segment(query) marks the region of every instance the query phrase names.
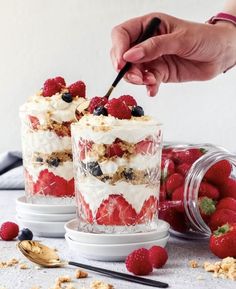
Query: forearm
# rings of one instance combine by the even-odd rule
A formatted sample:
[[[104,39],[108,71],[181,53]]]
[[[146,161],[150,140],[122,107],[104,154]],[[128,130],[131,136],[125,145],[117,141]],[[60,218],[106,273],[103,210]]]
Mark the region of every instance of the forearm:
[[[224,6],[223,11],[223,12],[231,14],[235,16],[236,16],[236,0],[229,0],[227,1],[226,2]]]

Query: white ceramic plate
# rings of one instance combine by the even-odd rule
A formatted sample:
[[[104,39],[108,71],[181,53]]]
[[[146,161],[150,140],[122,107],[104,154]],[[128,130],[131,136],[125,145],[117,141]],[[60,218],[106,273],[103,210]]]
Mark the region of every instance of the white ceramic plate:
[[[26,203],[26,197],[24,196],[22,196],[16,199],[16,208],[22,212],[34,213],[47,214],[71,214],[76,212],[76,207],[72,205],[56,205],[36,204]]]
[[[157,229],[154,231],[142,233],[126,234],[100,234],[83,232],[78,230],[78,223],[76,219],[70,221],[65,224],[65,229],[67,234],[70,238],[75,241],[84,243],[107,244],[119,244],[130,243],[150,241],[163,238],[167,236],[170,227],[168,223],[162,220],[159,220]]]
[[[169,238],[169,234],[163,238],[145,242],[132,243],[126,244],[110,244],[112,245],[104,244],[94,244],[82,243],[74,241],[68,236],[68,233],[66,233],[65,238],[69,246],[75,257],[83,256],[88,259],[103,261],[124,261],[127,256],[134,250],[141,248],[145,248],[149,249],[151,247],[155,245],[165,247],[166,244]]]
[[[17,216],[17,221],[21,228],[26,228],[30,229],[33,233],[35,235],[43,237],[64,237],[65,231],[64,227],[65,223],[66,222],[44,222],[29,220],[24,219]]]
[[[67,222],[75,218],[76,216],[76,214],[42,214],[38,213],[21,211],[22,210],[17,209],[17,214],[20,218],[28,220],[28,219],[33,221],[52,222]]]

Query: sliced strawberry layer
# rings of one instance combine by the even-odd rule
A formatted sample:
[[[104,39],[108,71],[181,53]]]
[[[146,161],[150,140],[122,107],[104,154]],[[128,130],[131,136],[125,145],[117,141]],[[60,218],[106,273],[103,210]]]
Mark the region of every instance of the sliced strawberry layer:
[[[91,151],[92,147],[93,144],[95,144],[91,141],[86,140],[82,139],[81,138],[78,144],[79,150],[79,158],[80,160],[84,160],[86,157],[86,153],[90,151]]]
[[[151,155],[155,154],[156,150],[154,141],[152,140],[150,140],[146,139],[148,140],[143,140],[137,143],[135,147],[135,150],[138,155],[138,153],[143,154],[151,154]]]
[[[40,124],[39,119],[36,117],[31,115],[27,116],[29,117],[29,120],[31,124],[32,129],[36,130]]]
[[[72,179],[68,181],[63,178],[59,176],[55,176],[52,172],[50,172],[46,169],[41,171],[38,177],[37,183],[33,183],[32,178],[27,173],[27,179],[26,184],[27,182],[27,188],[29,188],[29,192],[33,194],[39,194],[47,196],[64,197],[71,197],[75,195],[74,190],[74,179]]]
[[[82,220],[89,223],[93,223],[93,218],[92,211],[91,211],[89,206],[85,201],[81,193],[77,191],[76,193],[77,197],[77,204],[78,208],[79,216]]]
[[[137,217],[137,223],[147,223],[151,221],[156,214],[157,216],[157,198],[154,197],[154,196],[150,196],[148,200],[145,201],[141,210]]]
[[[100,225],[108,225],[112,226],[113,225],[118,226],[131,225],[135,224],[136,219],[137,215],[134,209],[121,195],[116,195],[114,194],[109,196],[109,198],[103,201],[98,210],[96,216],[97,223]]]
[[[34,185],[32,177],[25,168],[24,172],[25,186],[25,191],[28,193],[30,193],[34,191]]]

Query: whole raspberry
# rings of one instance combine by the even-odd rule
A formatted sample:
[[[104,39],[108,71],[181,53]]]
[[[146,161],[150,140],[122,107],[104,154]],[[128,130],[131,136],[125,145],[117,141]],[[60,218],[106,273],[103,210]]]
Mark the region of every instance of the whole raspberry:
[[[12,240],[18,236],[19,230],[19,229],[18,225],[12,222],[6,222],[2,224],[0,230],[0,236],[3,240],[8,241]]]
[[[150,261],[154,268],[160,268],[164,266],[167,261],[168,257],[168,255],[166,249],[159,246],[154,246],[149,249],[149,257]]]
[[[63,77],[59,76],[57,77],[54,78],[54,79],[56,82],[57,83],[62,87],[65,87],[66,85],[66,83]]]
[[[43,89],[43,96],[48,97],[49,97],[55,94],[61,90],[61,86],[57,83],[55,79],[49,79],[45,81]]]
[[[152,272],[153,268],[151,263],[149,259],[149,252],[148,250],[144,248],[140,248],[140,249],[134,251],[130,254],[128,256],[125,261],[126,267],[129,272],[131,272],[136,275],[147,275]]]
[[[133,97],[134,96],[128,95],[123,95],[119,97],[119,100],[123,101],[127,106],[137,106],[137,102],[136,101]]]
[[[124,102],[119,99],[114,98],[109,101],[108,102],[106,106],[108,113],[109,114],[119,119],[130,119],[131,117],[131,111],[128,106]]]
[[[69,91],[70,94],[74,97],[78,96],[81,97],[85,98],[86,91],[86,87],[85,83],[81,81],[78,81],[72,84],[68,87]]]
[[[90,101],[89,108],[88,107],[89,113],[93,114],[95,108],[102,106],[106,106],[105,105],[108,101],[106,97],[102,97],[97,96],[93,97]]]

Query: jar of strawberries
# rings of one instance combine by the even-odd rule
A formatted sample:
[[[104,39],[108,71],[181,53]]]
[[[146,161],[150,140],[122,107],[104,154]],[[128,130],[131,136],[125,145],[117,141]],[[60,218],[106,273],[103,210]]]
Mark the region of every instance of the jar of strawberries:
[[[218,227],[228,223],[236,222],[236,156],[223,148],[208,144],[187,145],[185,144],[165,144],[163,148],[161,170],[161,183],[159,201],[159,218],[168,222],[171,226],[171,231],[176,235],[192,238],[198,238],[209,237],[212,231],[216,230]]]

